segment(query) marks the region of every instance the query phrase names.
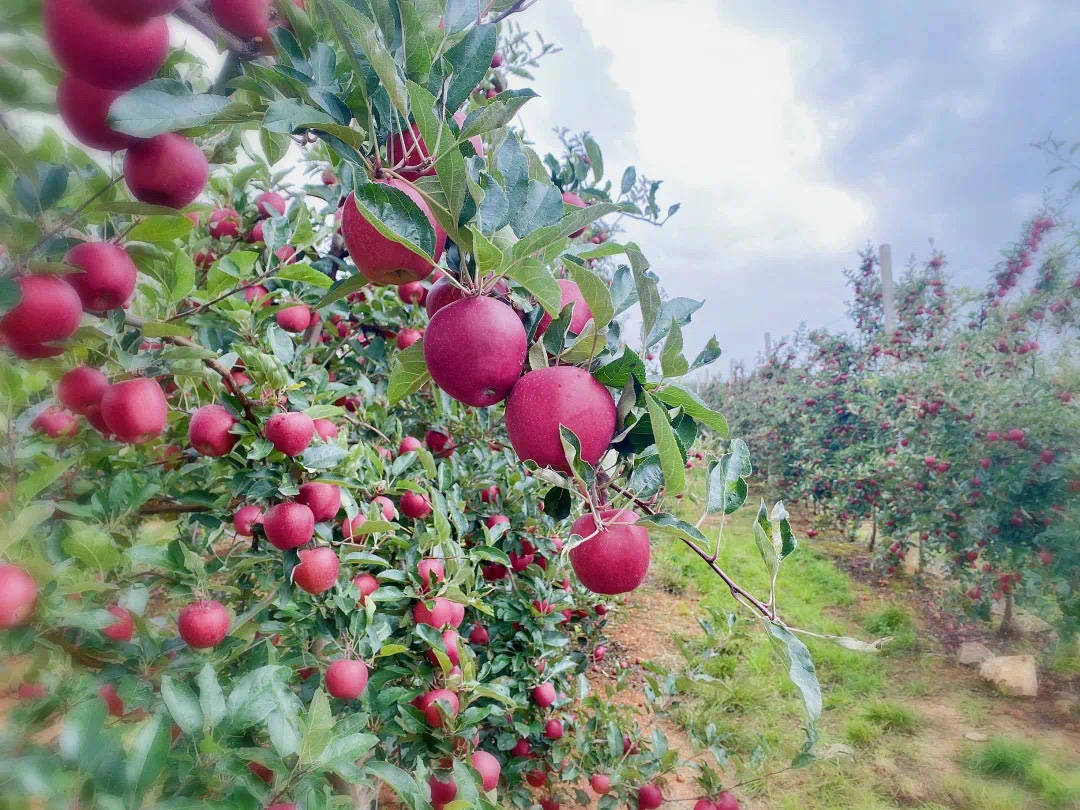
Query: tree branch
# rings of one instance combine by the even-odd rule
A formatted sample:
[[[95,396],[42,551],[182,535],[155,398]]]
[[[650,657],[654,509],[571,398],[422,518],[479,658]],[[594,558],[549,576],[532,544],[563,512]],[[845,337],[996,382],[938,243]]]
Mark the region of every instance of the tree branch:
[[[202,512],[206,512],[210,511],[210,507],[200,504],[192,504],[165,502],[146,503],[139,509],[139,513],[144,515],[155,514],[176,514]]]

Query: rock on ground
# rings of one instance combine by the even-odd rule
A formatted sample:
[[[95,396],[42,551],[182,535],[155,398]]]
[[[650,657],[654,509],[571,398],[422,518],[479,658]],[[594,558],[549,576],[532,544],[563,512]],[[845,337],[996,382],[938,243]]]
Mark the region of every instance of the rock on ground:
[[[993,657],[993,653],[983,644],[979,642],[965,642],[960,645],[957,654],[957,661],[962,665],[972,666],[973,665],[979,665],[986,660]]]
[[[998,656],[987,659],[980,666],[980,677],[991,683],[1003,694],[1013,696],[1034,697],[1038,696],[1038,679],[1034,655],[1016,655],[1014,656]]]

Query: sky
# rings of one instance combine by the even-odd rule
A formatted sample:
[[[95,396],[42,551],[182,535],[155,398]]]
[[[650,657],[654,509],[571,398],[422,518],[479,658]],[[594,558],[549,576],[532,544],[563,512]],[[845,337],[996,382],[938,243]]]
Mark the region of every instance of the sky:
[[[516,19],[563,49],[543,60],[531,85],[542,97],[526,104],[520,116],[540,151],[557,150],[554,126],[590,131],[604,149],[605,167],[616,183],[626,164],[662,181],[661,204],[680,202],[683,207],[663,229],[630,222],[627,236],[640,243],[669,294],[706,299],[685,335],[690,356],[715,332],[725,354],[715,371],[726,374],[730,358],[752,364],[769,330],[774,340],[800,325],[845,329],[846,291],[840,269],[857,265],[859,248],[890,242],[896,270],[912,256],[929,257],[929,239],[944,252],[956,282],[982,287],[994,262],[1041,203],[1052,182],[1049,160],[1030,145],[1049,135],[1080,139],[1080,48],[1080,3],[989,0],[906,0],[902,3],[855,0],[543,0]]]

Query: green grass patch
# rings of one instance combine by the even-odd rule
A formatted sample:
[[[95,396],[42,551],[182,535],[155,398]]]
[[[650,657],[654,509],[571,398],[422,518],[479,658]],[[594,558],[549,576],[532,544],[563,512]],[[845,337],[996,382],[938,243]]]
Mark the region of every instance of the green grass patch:
[[[894,733],[912,734],[920,727],[920,720],[914,712],[906,707],[890,702],[878,702],[866,708],[861,715],[863,719],[884,731]]]
[[[1050,762],[1038,748],[1028,743],[1000,738],[992,738],[985,746],[969,753],[965,759],[965,766],[976,774],[1014,783],[1036,794],[1047,805],[1054,808],[1076,807],[1080,800],[1080,768],[1067,768],[1058,763]]]

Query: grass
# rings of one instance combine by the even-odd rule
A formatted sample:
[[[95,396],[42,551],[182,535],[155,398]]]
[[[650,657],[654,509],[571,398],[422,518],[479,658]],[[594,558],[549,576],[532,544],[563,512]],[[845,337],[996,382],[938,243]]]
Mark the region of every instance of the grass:
[[[842,741],[855,756],[840,756],[739,789],[757,807],[806,810],[919,808],[926,810],[1015,810],[1080,807],[1080,771],[996,742],[959,756],[963,732],[952,729],[954,741],[943,744],[933,708],[925,714],[909,705],[916,700],[945,702],[965,728],[984,728],[997,699],[980,690],[950,682],[949,670],[921,637],[915,619],[900,600],[885,604],[839,569],[830,557],[805,544],[782,564],[777,583],[777,609],[789,625],[825,634],[892,639],[881,654],[856,653],[826,641],[806,637],[822,688],[821,748]],[[740,780],[785,768],[801,746],[804,717],[798,693],[787,678],[787,665],[764,640],[759,624],[740,608],[735,629],[690,642],[687,669],[708,677],[683,679],[689,686],[676,719],[684,728],[701,730],[711,722],[724,735]],[[654,549],[654,575],[665,590],[684,596],[702,617],[738,610],[726,588],[692,551],[678,543],[661,543]],[[748,505],[727,520],[717,563],[741,585],[759,596],[768,596],[768,575],[752,536],[753,507]],[[690,493],[680,504],[680,517],[694,524],[699,516],[702,481],[695,475]],[[716,538],[717,525],[712,517],[702,527],[707,537]]]

